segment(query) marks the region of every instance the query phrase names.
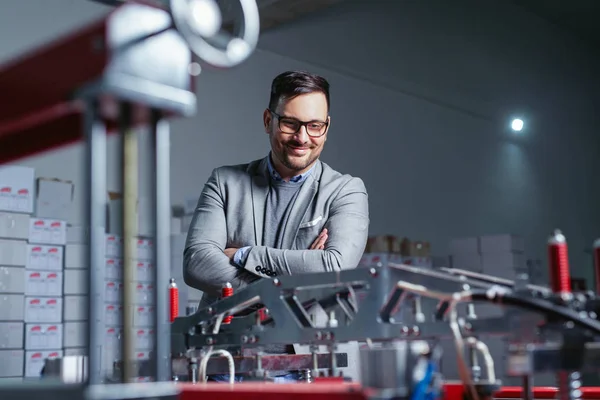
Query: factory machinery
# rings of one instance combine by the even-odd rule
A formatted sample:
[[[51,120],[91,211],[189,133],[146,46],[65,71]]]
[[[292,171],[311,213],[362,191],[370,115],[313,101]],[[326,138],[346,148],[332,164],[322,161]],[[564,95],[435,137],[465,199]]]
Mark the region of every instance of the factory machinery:
[[[455,269],[424,269],[403,265],[374,266],[337,272],[288,276],[261,280],[234,294],[230,286],[224,286],[222,300],[184,316],[176,316],[177,287],[169,280],[169,117],[191,116],[197,108],[193,82],[195,59],[224,69],[240,64],[252,54],[259,36],[259,16],[255,0],[240,0],[243,18],[235,36],[220,31],[213,0],[173,0],[162,2],[124,1],[106,17],[0,67],[0,164],[68,144],[84,140],[89,234],[89,340],[87,357],[68,357],[47,363],[44,374],[57,377],[21,385],[0,385],[1,400],[23,399],[41,395],[47,400],[171,398],[184,400],[281,398],[449,400],[503,398],[600,399],[600,388],[581,387],[581,374],[589,370],[597,374],[600,300],[595,293],[571,292],[566,240],[558,231],[549,240],[550,288],[528,284],[526,275],[512,281]],[[136,236],[135,204],[137,197],[137,127],[149,128],[151,158],[146,170],[153,179],[153,214],[146,217],[154,222],[156,292],[154,357],[143,366],[130,361],[116,364],[120,383],[106,384],[100,366],[101,338],[101,312],[96,299],[101,296],[105,220],[107,135],[114,132],[120,137],[124,196],[124,321],[131,321],[134,270],[132,242]],[[508,338],[507,373],[521,378],[521,387],[503,387],[482,334],[494,334]],[[347,383],[339,369],[348,364],[348,355],[337,350],[342,343],[360,342],[360,381]],[[308,354],[274,355],[264,353],[265,346],[291,343],[308,345]],[[479,319],[473,306],[481,301],[507,307],[503,316]],[[272,384],[269,371],[300,370],[304,376],[299,383]],[[456,359],[461,379],[455,382],[445,381],[439,369],[441,359]],[[555,372],[558,386],[550,388],[533,387],[532,376],[539,371]],[[131,324],[125,324],[123,343],[124,360],[133,360],[133,335]],[[444,355],[437,343],[442,338],[452,338],[456,349]],[[229,374],[231,383],[205,382],[208,375]],[[143,367],[153,382],[131,383]],[[600,243],[595,243],[596,265],[600,271]],[[244,375],[243,382],[233,382],[233,375]],[[427,312],[429,303],[435,302],[435,312]]]

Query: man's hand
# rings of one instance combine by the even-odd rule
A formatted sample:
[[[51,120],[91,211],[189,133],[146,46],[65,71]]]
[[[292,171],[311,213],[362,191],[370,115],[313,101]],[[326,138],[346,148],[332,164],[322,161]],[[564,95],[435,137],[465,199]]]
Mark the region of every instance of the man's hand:
[[[309,249],[314,250],[324,250],[326,241],[327,241],[328,237],[328,233],[327,228],[323,229],[319,235],[312,244]]]
[[[233,260],[233,258],[238,249],[239,248],[226,248],[224,251],[225,255],[231,260]]]

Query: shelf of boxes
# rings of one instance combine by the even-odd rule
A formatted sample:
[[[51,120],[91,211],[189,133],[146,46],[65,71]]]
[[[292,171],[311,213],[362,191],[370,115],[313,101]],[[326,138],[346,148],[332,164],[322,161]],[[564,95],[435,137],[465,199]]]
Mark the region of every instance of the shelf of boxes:
[[[366,248],[359,265],[366,266],[388,265],[388,263],[395,263],[408,265],[412,265],[425,268],[429,268],[433,267],[434,259],[431,254],[431,247],[429,241],[411,240],[407,238],[390,235],[371,236],[368,240]]]

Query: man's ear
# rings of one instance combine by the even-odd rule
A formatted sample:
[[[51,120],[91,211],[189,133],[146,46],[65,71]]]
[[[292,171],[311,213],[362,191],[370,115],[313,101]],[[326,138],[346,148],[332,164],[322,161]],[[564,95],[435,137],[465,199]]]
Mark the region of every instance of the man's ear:
[[[264,113],[263,114],[263,123],[265,128],[265,132],[268,134],[272,133],[271,132],[271,128],[272,116],[270,111],[268,110],[270,109],[265,109]]]

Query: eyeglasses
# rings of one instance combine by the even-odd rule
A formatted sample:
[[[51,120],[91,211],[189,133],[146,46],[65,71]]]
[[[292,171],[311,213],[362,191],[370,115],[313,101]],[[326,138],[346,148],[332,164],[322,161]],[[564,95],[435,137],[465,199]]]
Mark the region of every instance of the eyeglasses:
[[[298,120],[294,118],[286,117],[280,115],[271,110],[269,110],[278,120],[279,130],[284,133],[289,134],[294,134],[298,133],[302,126],[306,126],[306,131],[309,136],[315,138],[323,136],[327,132],[328,122],[319,121],[315,121],[303,122]]]

